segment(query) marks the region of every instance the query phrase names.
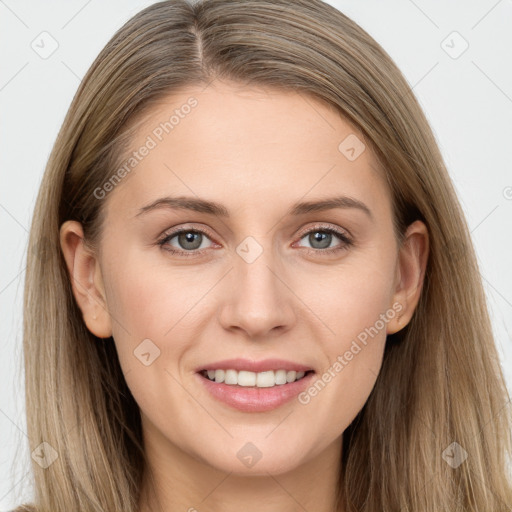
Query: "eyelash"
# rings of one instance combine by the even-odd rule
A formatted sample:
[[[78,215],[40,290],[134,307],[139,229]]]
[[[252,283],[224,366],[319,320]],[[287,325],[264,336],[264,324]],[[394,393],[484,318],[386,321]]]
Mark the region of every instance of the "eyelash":
[[[335,228],[319,225],[312,228],[302,233],[299,239],[300,240],[310,233],[319,232],[323,232],[335,235],[344,243],[333,248],[327,249],[321,249],[305,248],[310,253],[324,253],[331,254],[346,250],[353,245],[353,241],[343,232]],[[201,233],[209,238],[212,238],[207,231],[199,228],[181,228],[166,234],[156,242],[160,247],[174,255],[179,255],[185,257],[197,257],[203,250],[196,249],[192,251],[186,251],[173,249],[164,247],[172,238],[182,233]]]

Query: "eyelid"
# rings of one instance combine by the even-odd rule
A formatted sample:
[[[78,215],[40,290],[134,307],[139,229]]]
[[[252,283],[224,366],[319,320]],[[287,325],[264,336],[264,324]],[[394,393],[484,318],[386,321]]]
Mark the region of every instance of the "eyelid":
[[[349,230],[340,227],[335,225],[330,225],[327,223],[319,222],[300,230],[298,235],[300,239],[311,231],[316,229],[319,230],[331,230],[352,240],[353,237]]]
[[[188,223],[184,224],[180,224],[178,227],[168,228],[158,236],[158,240],[164,239],[170,236],[174,236],[182,232],[195,231],[205,234],[210,238],[215,238],[211,232],[206,228],[201,226],[201,227],[190,225],[188,225],[192,223]]]

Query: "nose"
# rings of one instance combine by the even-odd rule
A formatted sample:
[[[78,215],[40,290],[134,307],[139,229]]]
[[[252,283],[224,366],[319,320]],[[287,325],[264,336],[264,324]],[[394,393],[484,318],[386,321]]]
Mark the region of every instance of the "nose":
[[[293,291],[287,281],[288,273],[283,265],[279,263],[278,257],[273,257],[271,249],[265,249],[255,261],[247,260],[235,252],[233,262],[234,267],[224,281],[223,300],[220,307],[219,318],[220,323],[226,330],[241,331],[251,339],[266,339],[276,335],[280,335],[290,329],[296,320]]]

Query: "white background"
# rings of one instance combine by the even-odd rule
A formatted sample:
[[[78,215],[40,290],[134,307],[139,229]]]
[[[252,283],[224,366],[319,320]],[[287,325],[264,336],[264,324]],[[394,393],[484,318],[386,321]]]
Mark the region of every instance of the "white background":
[[[383,2],[376,0],[330,0],[332,4],[356,21],[376,39],[393,58],[413,88],[433,128],[467,217],[478,256],[500,354],[508,385],[512,390],[512,272],[511,268],[512,188],[511,150],[512,142],[512,0],[451,1],[394,0]],[[60,126],[81,78],[101,49],[122,24],[152,1],[48,0],[44,2],[16,0],[0,0],[0,135],[1,139],[0,236],[1,257],[0,298],[0,510],[8,510],[31,496],[30,488],[25,486],[31,449],[25,432],[23,374],[21,365],[22,323],[22,298],[28,229],[36,195],[46,162]],[[58,42],[58,49],[45,60],[30,47],[45,30]],[[470,47],[456,59],[444,51],[458,52],[463,42],[452,31],[458,32]]]

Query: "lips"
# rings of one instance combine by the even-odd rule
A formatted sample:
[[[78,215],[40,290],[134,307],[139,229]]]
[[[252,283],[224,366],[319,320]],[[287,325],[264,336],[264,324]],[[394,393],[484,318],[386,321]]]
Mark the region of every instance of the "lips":
[[[212,381],[199,372],[195,374],[198,385],[202,387],[215,402],[222,403],[233,409],[247,413],[257,413],[268,412],[290,403],[313,382],[315,375],[315,371],[309,371],[299,380],[269,387],[259,387],[255,386],[247,387]],[[292,369],[291,372],[295,373]]]
[[[292,361],[274,358],[258,361],[241,358],[236,358],[209,363],[196,368],[197,382],[217,401],[243,412],[264,412],[273,410],[291,401],[311,383],[315,373],[312,367]]]

